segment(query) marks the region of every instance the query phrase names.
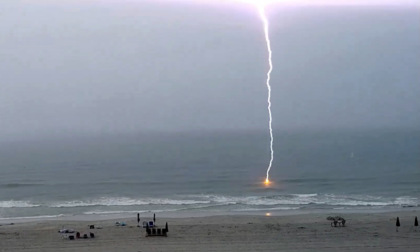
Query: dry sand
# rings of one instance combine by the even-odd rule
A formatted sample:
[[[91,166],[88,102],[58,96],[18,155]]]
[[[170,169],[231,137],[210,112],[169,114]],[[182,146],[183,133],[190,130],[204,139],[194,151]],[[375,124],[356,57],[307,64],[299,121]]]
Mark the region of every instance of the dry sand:
[[[155,251],[252,251],[420,251],[420,230],[414,231],[414,216],[420,216],[420,210],[402,212],[361,214],[341,214],[347,221],[347,226],[334,228],[326,218],[329,214],[307,214],[291,216],[222,216],[187,218],[161,218],[156,221],[163,226],[167,220],[169,224],[168,237],[145,237],[145,229],[136,227],[136,217],[118,220],[128,223],[125,227],[115,226],[115,220],[98,221],[94,222],[78,221],[42,221],[0,226],[0,251],[110,251],[140,251],[144,252]],[[63,239],[57,231],[63,227],[71,228],[84,233],[95,232],[95,238],[73,240]],[[88,230],[88,224],[101,225],[103,229]],[[402,225],[396,233],[395,221],[398,215]]]

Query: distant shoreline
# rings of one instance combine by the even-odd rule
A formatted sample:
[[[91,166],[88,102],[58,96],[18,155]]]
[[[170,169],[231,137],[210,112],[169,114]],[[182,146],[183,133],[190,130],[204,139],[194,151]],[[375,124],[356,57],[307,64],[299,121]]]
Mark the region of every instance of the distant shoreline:
[[[320,215],[335,215],[358,214],[385,214],[417,212],[420,212],[420,207],[404,207],[406,208],[390,209],[379,208],[361,209],[302,209],[292,210],[270,211],[238,211],[234,212],[214,211],[210,212],[190,211],[181,212],[149,211],[145,212],[139,211],[141,218],[150,218],[155,212],[158,217],[175,219],[194,218],[202,218],[222,216],[240,217],[247,216],[260,217],[269,215],[279,217],[291,216]],[[129,213],[103,214],[91,214],[69,215],[60,214],[59,216],[36,216],[20,217],[0,218],[0,225],[8,225],[11,223],[28,223],[33,222],[56,221],[105,221],[135,218],[137,211],[133,211]]]

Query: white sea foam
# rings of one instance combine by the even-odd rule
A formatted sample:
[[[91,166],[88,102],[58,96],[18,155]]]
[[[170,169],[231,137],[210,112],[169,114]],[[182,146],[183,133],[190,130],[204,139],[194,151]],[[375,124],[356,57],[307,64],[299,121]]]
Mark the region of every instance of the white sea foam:
[[[32,202],[26,201],[18,201],[11,200],[7,201],[0,201],[0,208],[27,208],[34,207],[38,207],[41,205],[35,204],[30,203]]]
[[[1,220],[11,220],[20,219],[18,220],[27,219],[36,219],[36,220],[40,219],[57,218],[65,216],[63,214],[59,214],[57,215],[47,215],[31,216],[17,217],[1,218],[0,219]]]
[[[267,196],[229,196],[207,195],[201,195],[201,197],[205,198],[211,201],[211,202],[215,202],[221,204],[229,204],[233,205],[238,204],[244,205],[259,206],[288,205],[297,205],[314,203],[317,200],[313,198],[318,194],[305,194],[301,195],[284,195],[265,197]],[[200,197],[199,195],[195,197]]]
[[[163,198],[155,198],[157,199],[152,198],[136,199],[125,197],[101,197],[101,198],[89,200],[77,200],[64,202],[60,202],[51,204],[51,207],[65,208],[66,207],[77,207],[100,206],[131,206],[152,205],[185,205],[202,204],[211,203],[208,201],[184,200],[178,200]]]
[[[288,195],[262,196],[236,196],[238,197],[230,196],[206,195],[200,195],[190,196],[195,198],[209,200],[213,203],[232,205],[238,204],[242,205],[255,206],[301,205],[319,205],[342,206],[385,206],[400,205],[419,206],[419,199],[411,197],[398,197],[397,199],[383,198],[379,196],[363,195],[346,195],[324,194],[290,194]]]
[[[234,211],[240,212],[244,212],[263,211],[274,211],[285,210],[283,211],[292,210],[297,210],[301,208],[299,207],[274,207],[270,208],[245,208],[233,210]]]
[[[404,206],[419,206],[419,199],[414,197],[406,196],[401,196],[403,197],[399,197],[393,202],[397,205]]]
[[[419,206],[419,199],[407,196],[395,198],[383,198],[378,196],[362,195],[346,195],[324,194],[283,194],[285,195],[262,196],[237,196],[215,195],[189,195],[182,198],[173,199],[167,198],[141,198],[137,199],[128,197],[103,197],[95,199],[77,200],[51,203],[44,205],[48,207],[61,208],[104,206],[154,206],[185,206],[181,209],[188,209],[214,207],[220,207],[232,205],[256,207],[286,207],[306,205],[347,206],[372,206],[376,207],[391,206]],[[32,207],[41,206],[24,201],[1,201],[0,207]]]
[[[318,194],[316,193],[312,194],[290,194],[293,196],[299,197],[299,198],[314,197],[318,196]]]

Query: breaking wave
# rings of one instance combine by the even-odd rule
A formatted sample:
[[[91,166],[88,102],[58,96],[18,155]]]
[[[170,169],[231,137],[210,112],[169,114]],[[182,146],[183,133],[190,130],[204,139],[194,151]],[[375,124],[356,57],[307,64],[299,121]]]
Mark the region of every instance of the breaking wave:
[[[262,196],[237,196],[215,195],[189,195],[179,196],[172,198],[141,198],[119,197],[103,197],[92,199],[63,201],[43,202],[19,201],[12,200],[0,201],[0,208],[34,208],[38,207],[47,208],[69,208],[106,207],[119,207],[111,210],[134,210],[132,209],[124,209],[124,207],[137,207],[150,210],[152,208],[157,210],[161,209],[170,210],[187,210],[211,208],[214,209],[223,209],[227,208],[235,210],[252,209],[273,209],[282,210],[297,209],[304,206],[309,207],[315,207],[319,206],[337,209],[340,207],[385,207],[389,206],[406,207],[420,207],[420,199],[415,197],[407,196],[401,196],[393,198],[376,196],[362,195],[311,194],[286,194],[282,195]],[[107,209],[100,209],[107,211]]]
[[[385,198],[377,196],[363,195],[346,195],[324,194],[289,194],[285,195],[265,196],[253,196],[235,197],[229,196],[207,195],[197,195],[196,198],[224,204],[229,204],[253,206],[280,206],[284,205],[288,206],[293,205],[312,205],[347,206],[420,206],[420,201],[418,198],[405,196],[394,198],[396,199]]]
[[[15,217],[11,217],[5,218],[1,217],[0,220],[11,220],[20,219],[18,220],[26,219],[28,220],[33,219],[37,220],[40,219],[57,218],[65,216],[64,214],[58,214],[56,215],[41,215],[33,216]]]
[[[38,207],[41,205],[35,204],[30,203],[32,202],[26,201],[18,201],[10,200],[8,201],[0,201],[0,208],[25,208]]]
[[[160,198],[154,199],[155,198],[136,199],[125,197],[102,197],[102,198],[90,200],[77,200],[65,202],[60,202],[52,204],[51,207],[57,207],[61,208],[66,207],[76,207],[99,206],[131,206],[152,205],[183,205],[202,204],[211,203],[207,201],[184,200],[164,199],[166,198],[158,199]]]

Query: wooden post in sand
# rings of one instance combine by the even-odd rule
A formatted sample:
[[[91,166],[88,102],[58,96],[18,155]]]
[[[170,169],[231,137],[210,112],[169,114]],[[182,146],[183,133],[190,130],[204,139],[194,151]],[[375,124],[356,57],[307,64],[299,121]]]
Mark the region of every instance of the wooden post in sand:
[[[417,232],[418,224],[419,226],[418,220],[416,215],[414,224],[415,228],[416,233]]]
[[[400,227],[400,222],[399,217],[397,217],[396,224],[396,232],[398,232],[398,228]]]

